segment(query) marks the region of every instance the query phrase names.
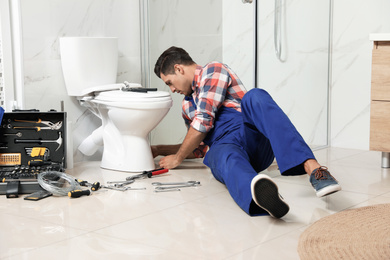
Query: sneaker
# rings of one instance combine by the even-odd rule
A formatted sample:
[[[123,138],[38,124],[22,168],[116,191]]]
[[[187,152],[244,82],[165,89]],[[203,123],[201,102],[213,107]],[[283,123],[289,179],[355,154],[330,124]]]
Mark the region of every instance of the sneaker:
[[[315,190],[316,192],[317,197],[321,197],[329,195],[340,190],[341,190],[341,186],[339,185],[337,181],[330,173],[326,167],[321,166],[321,167],[314,170],[310,176],[310,180],[311,184]]]
[[[271,178],[264,174],[259,174],[254,178],[252,180],[251,185],[251,189],[252,197],[256,204],[260,207],[268,212],[271,216],[276,218],[280,218],[287,214],[289,210],[289,206],[279,194],[277,185],[273,182]]]

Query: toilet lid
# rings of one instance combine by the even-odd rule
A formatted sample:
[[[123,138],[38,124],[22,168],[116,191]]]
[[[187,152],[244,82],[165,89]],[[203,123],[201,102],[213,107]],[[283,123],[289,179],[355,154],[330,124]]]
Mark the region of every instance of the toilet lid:
[[[168,92],[162,91],[148,91],[147,93],[116,90],[110,90],[112,91],[107,91],[95,93],[95,100],[105,101],[120,102],[159,102],[164,101],[171,100],[170,94]]]

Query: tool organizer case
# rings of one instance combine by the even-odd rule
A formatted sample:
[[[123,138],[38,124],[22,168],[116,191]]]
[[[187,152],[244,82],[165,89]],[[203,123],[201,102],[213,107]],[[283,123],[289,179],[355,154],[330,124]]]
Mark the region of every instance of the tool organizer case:
[[[54,111],[44,112],[34,111],[28,111],[6,112],[3,116],[0,127],[0,176],[2,181],[0,184],[0,194],[6,194],[17,193],[12,195],[17,198],[17,194],[22,194],[31,193],[42,189],[37,182],[37,174],[48,170],[63,171],[66,167],[66,112],[58,112]],[[11,184],[6,180],[13,180],[17,182],[18,187],[12,187],[12,189],[17,189],[17,191],[9,191]]]

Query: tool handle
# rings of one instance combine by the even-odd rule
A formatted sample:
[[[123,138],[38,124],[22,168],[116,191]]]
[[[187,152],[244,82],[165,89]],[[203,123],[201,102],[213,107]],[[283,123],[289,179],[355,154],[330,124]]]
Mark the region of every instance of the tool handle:
[[[37,166],[50,165],[53,163],[45,161],[38,159],[34,160],[30,160],[28,163],[29,166]]]
[[[94,182],[92,185],[91,189],[92,191],[96,191],[100,189],[101,187],[100,182]]]
[[[32,130],[41,131],[41,127],[13,127],[13,129],[28,130]]]
[[[149,172],[148,173],[147,175],[149,179],[150,178],[153,176],[165,173],[169,171],[168,169],[161,168],[159,169],[153,170]]]
[[[74,191],[70,191],[68,194],[69,197],[74,198],[78,198],[84,195],[88,195],[86,196],[90,195],[90,191],[88,190],[72,190]]]
[[[36,121],[24,120],[20,120],[16,119],[13,121],[17,122],[21,122],[34,123],[39,123],[43,120],[39,119]]]
[[[81,186],[87,186],[87,181],[86,181],[79,179],[75,179],[76,182]]]
[[[23,139],[15,139],[14,142],[17,143],[42,143],[42,140],[37,139],[39,140],[37,140]]]

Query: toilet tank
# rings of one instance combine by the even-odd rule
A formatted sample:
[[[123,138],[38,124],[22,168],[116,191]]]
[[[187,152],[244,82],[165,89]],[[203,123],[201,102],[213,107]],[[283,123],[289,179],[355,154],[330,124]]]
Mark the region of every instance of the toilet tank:
[[[102,89],[102,86],[107,85],[112,85],[116,83],[118,60],[118,42],[117,38],[111,37],[62,37],[60,40],[60,45],[61,63],[66,87],[68,95],[73,96],[83,96],[91,92],[95,89]]]

